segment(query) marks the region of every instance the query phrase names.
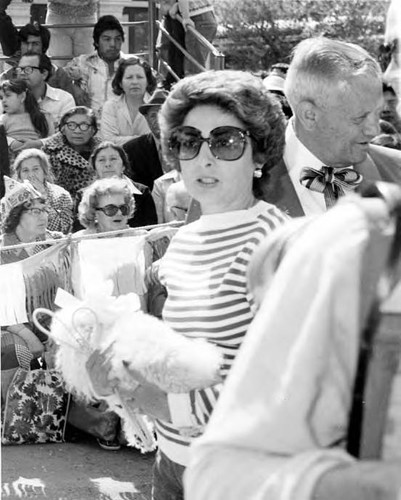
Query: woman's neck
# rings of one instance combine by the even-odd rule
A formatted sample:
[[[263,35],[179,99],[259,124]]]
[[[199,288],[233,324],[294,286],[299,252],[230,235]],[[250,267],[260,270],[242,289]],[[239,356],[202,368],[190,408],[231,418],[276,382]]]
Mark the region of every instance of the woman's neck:
[[[129,113],[133,119],[136,116],[139,111],[139,105],[140,107],[143,103],[143,98],[141,97],[126,96],[126,101]]]
[[[22,108],[21,108],[15,111],[10,113],[9,112],[5,113],[11,116],[20,115],[27,113],[24,107]]]

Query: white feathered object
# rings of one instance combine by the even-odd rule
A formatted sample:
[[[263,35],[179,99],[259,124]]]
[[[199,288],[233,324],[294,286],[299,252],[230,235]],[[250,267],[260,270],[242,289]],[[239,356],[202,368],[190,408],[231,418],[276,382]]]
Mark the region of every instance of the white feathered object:
[[[107,351],[107,357],[111,366],[110,379],[117,379],[120,393],[134,392],[135,388],[144,381],[157,386],[166,393],[183,393],[213,385],[221,381],[220,375],[221,355],[215,346],[201,339],[189,339],[175,332],[160,320],[139,310],[139,301],[134,294],[111,297],[101,292],[80,301],[62,291],[61,303],[64,307],[54,314],[49,334],[59,345],[56,357],[56,368],[62,372],[68,389],[73,391],[89,400],[98,399],[105,399],[112,410],[119,414],[125,421],[125,430],[130,443],[144,450],[143,440],[149,441],[150,436],[146,428],[147,424],[139,420],[136,411],[127,400],[117,394],[106,398],[96,394],[86,368],[86,363],[93,350]],[[152,445],[148,441],[147,448]]]

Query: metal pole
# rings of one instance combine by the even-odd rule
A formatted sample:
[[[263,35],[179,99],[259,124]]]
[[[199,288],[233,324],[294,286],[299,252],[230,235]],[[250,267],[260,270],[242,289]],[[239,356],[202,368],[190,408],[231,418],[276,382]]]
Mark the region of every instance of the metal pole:
[[[156,46],[156,28],[155,30],[156,22],[156,5],[153,0],[149,0],[148,5],[148,35],[149,57],[149,64],[155,69],[157,69]]]

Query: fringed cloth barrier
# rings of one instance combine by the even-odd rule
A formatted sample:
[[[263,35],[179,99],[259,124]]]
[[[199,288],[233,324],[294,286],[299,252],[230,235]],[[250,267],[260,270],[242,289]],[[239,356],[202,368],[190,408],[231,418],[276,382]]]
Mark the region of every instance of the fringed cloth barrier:
[[[47,240],[40,243],[51,247],[20,262],[0,266],[0,324],[4,326],[31,321],[33,311],[40,306],[53,311],[56,292],[59,287],[71,293],[76,291],[80,297],[87,288],[96,285],[89,282],[95,279],[92,271],[96,268],[103,280],[112,279],[115,295],[134,291],[142,295],[145,291],[144,278],[144,264],[159,259],[164,253],[172,237],[182,223],[170,223],[90,235],[72,235],[56,240]],[[0,252],[28,246],[37,245],[37,241],[0,248]],[[118,234],[135,238],[116,238]],[[144,255],[145,242],[149,243],[148,249]],[[79,269],[83,271],[81,277]]]
[[[0,324],[4,326],[27,322],[31,322],[33,311],[39,307],[45,307],[54,310],[54,298],[59,287],[71,292],[71,262],[69,244],[65,242],[58,243],[41,252],[19,262],[0,266]],[[4,247],[9,249],[12,247]]]

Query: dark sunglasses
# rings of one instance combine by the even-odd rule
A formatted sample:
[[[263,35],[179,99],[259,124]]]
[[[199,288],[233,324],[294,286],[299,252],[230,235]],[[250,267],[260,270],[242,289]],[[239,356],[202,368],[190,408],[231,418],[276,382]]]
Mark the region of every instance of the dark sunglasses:
[[[246,138],[250,136],[249,132],[233,126],[226,126],[218,127],[212,130],[208,138],[202,137],[201,131],[193,127],[187,126],[181,126],[173,131],[169,140],[169,149],[176,158],[180,160],[190,160],[194,158],[198,155],[203,142],[207,142],[211,152],[215,158],[227,161],[235,161],[243,156],[247,143]]]
[[[124,205],[117,206],[112,204],[109,204],[104,207],[100,207],[96,208],[96,211],[102,211],[106,216],[110,217],[114,216],[120,211],[123,216],[129,215],[128,214],[129,210],[129,206],[124,204]]]

